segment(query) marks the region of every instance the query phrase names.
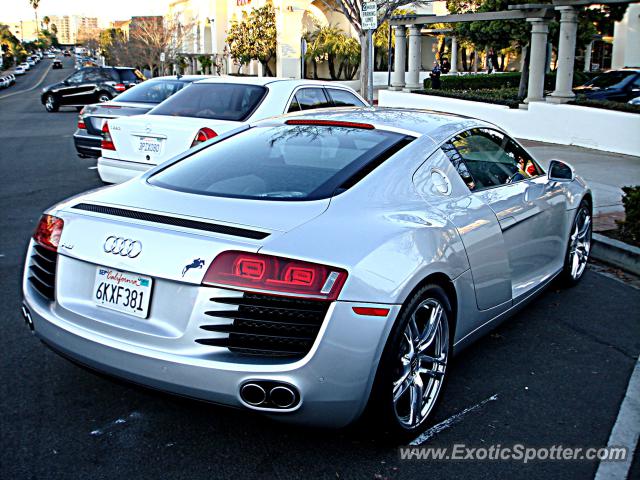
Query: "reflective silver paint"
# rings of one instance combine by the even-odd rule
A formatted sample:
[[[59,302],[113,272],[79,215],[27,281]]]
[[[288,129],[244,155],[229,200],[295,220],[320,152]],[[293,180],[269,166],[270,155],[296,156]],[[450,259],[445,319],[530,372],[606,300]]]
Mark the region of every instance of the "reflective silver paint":
[[[358,418],[366,405],[384,346],[401,307],[413,292],[428,279],[449,285],[456,314],[453,342],[455,353],[525,305],[559,273],[578,205],[590,191],[579,177],[569,182],[555,182],[545,177],[477,193],[470,192],[438,147],[451,136],[469,128],[489,125],[477,120],[429,112],[389,109],[338,109],[312,112],[302,117],[372,122],[379,128],[411,131],[417,138],[350,189],[330,199],[305,202],[263,201],[207,197],[167,190],[145,183],[162,165],[129,182],[85,194],[52,207],[48,212],[65,220],[61,243],[74,249],[59,248],[55,303],[46,301],[29,285],[27,272],[31,261],[27,254],[23,287],[25,302],[31,312],[36,334],[55,348],[89,366],[149,386],[236,407],[253,408],[240,399],[239,388],[248,381],[271,380],[294,385],[302,398],[293,410],[269,413],[282,420],[321,425],[343,426]],[[303,359],[293,361],[240,356],[222,348],[194,343],[206,309],[217,309],[215,297],[241,295],[239,291],[201,286],[206,269],[216,255],[225,250],[260,252],[322,263],[346,269],[349,275],[337,301],[332,303],[313,347]],[[95,306],[92,300],[92,280],[98,265],[154,277],[154,292],[147,321]],[[257,229],[270,235],[261,241],[71,209],[79,201]],[[137,258],[129,258],[104,252],[103,244],[108,235],[139,240],[145,247]],[[360,316],[353,313],[352,306],[381,306],[391,309],[387,317]],[[182,271],[194,258],[205,260],[205,268]],[[195,148],[168,164],[216,145]],[[518,241],[527,249],[522,258],[516,256]],[[450,189],[441,189],[443,176]]]

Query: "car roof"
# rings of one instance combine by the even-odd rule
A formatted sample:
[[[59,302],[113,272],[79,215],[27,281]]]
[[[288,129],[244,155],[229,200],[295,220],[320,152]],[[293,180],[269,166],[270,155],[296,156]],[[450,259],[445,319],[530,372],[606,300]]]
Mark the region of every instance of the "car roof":
[[[188,82],[193,82],[207,79],[212,77],[205,75],[183,75],[179,76],[175,75],[168,75],[166,76],[154,77],[147,79],[147,81],[166,80],[176,80]]]
[[[280,119],[284,121],[294,118],[329,120],[371,124],[381,130],[398,131],[417,136],[427,135],[437,142],[443,141],[455,133],[468,128],[482,126],[500,129],[494,125],[474,118],[451,113],[420,109],[388,107],[341,107],[337,108],[318,109],[288,114],[282,117],[264,120],[265,124]]]
[[[341,88],[349,88],[337,82],[285,78],[281,77],[266,77],[238,76],[227,75],[225,76],[218,76],[205,79],[197,83],[231,83],[253,85],[264,86],[275,83],[288,83],[293,87],[297,86],[308,85],[329,86]]]

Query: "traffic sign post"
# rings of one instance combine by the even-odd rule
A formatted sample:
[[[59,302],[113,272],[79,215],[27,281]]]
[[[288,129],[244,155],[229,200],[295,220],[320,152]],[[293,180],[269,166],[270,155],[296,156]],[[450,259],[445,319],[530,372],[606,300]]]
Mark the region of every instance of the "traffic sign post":
[[[374,59],[373,36],[373,32],[377,29],[378,25],[377,11],[378,7],[376,1],[371,1],[362,3],[362,8],[360,12],[361,16],[361,23],[362,29],[367,30],[368,51],[367,60],[368,66],[367,89],[367,100],[372,106],[373,102],[373,79]]]

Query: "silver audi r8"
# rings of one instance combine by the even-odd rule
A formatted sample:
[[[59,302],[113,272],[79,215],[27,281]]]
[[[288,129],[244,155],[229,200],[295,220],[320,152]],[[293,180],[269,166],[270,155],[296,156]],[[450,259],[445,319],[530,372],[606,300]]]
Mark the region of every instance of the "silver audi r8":
[[[122,185],[100,189],[62,202],[45,212],[28,247],[23,284],[23,315],[35,334],[54,350],[87,367],[151,387],[212,402],[259,411],[284,420],[341,428],[371,410],[389,433],[405,439],[426,429],[445,383],[452,355],[511,315],[556,277],[569,286],[579,281],[585,270],[590,251],[592,202],[590,190],[565,162],[552,161],[547,173],[523,147],[494,125],[470,118],[418,110],[351,108],[322,110],[279,117],[236,128]]]

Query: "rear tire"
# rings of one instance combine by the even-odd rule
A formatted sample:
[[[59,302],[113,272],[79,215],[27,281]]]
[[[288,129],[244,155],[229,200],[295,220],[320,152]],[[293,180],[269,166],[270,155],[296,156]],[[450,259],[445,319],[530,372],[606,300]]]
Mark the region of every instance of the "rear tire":
[[[112,97],[106,92],[100,92],[98,96],[98,102],[101,103],[107,102],[111,100]]]
[[[398,318],[388,339],[382,356],[369,402],[367,417],[383,429],[374,432],[395,443],[404,442],[414,439],[431,425],[433,416],[443,392],[446,378],[446,370],[452,348],[453,331],[451,327],[453,320],[451,305],[444,289],[437,285],[431,284],[423,287],[407,300]]]
[[[53,113],[51,112],[56,112],[59,110],[59,106],[58,102],[55,97],[51,94],[48,94],[45,98],[45,108],[48,112]]]
[[[565,256],[564,266],[559,278],[561,285],[565,287],[571,287],[576,285],[581,279],[585,271],[589,258],[591,248],[592,230],[592,211],[591,204],[586,200],[582,200],[577,210],[569,235],[567,250]]]

